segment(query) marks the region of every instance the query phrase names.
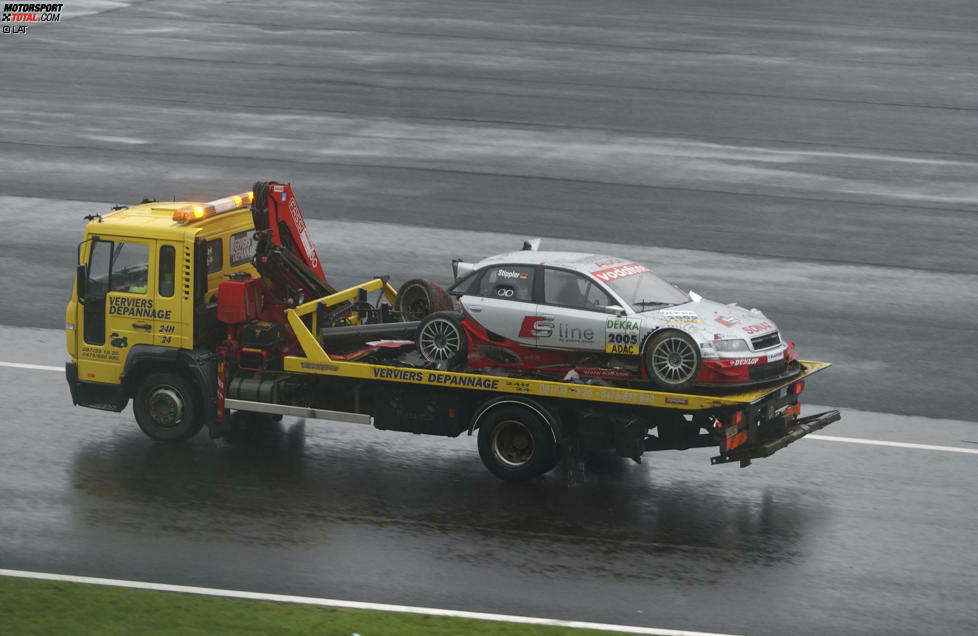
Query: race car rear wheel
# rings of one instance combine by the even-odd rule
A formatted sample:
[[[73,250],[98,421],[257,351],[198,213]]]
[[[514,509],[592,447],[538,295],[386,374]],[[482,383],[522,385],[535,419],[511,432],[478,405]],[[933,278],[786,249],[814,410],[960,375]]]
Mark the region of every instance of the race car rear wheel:
[[[401,321],[412,321],[421,320],[428,315],[435,312],[453,309],[453,300],[441,286],[431,281],[424,279],[410,279],[401,285],[397,293],[394,309],[400,313]]]
[[[694,383],[700,369],[701,359],[699,348],[690,336],[680,331],[666,331],[651,337],[645,349],[644,360],[649,379],[655,387],[668,391],[679,391],[687,389]]]
[[[450,370],[464,363],[467,357],[467,339],[459,317],[457,313],[444,311],[428,315],[419,325],[416,334],[416,348],[423,358],[431,362],[441,363],[445,362]]]

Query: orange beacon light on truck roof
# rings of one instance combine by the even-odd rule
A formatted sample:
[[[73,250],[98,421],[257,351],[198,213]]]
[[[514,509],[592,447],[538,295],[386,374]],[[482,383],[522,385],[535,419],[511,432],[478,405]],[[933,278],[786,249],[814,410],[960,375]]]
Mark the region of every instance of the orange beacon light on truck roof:
[[[253,192],[249,191],[215,200],[204,204],[186,206],[175,211],[172,218],[176,222],[185,223],[198,220],[239,208],[245,205],[250,205],[253,201]]]

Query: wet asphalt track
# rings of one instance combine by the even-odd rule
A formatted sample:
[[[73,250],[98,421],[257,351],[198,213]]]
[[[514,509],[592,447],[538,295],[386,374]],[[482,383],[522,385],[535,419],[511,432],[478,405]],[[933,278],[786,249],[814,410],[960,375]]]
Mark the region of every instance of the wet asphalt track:
[[[212,198],[269,178],[292,180],[335,283],[379,273],[446,278],[450,256],[480,256],[509,248],[522,235],[543,235],[551,245],[575,248],[587,240],[651,263],[672,279],[714,298],[764,307],[809,355],[838,365],[809,384],[808,400],[850,409],[826,433],[975,448],[975,312],[978,307],[978,118],[978,11],[968,2],[866,3],[598,3],[283,3],[282,8],[181,2],[140,3],[41,27],[25,40],[0,39],[5,90],[0,98],[0,268],[0,361],[63,363],[62,316],[82,215],[147,196]],[[0,567],[677,628],[748,633],[973,633],[977,628],[975,455],[806,441],[747,469],[708,466],[709,450],[653,455],[641,466],[609,458],[597,459],[583,480],[559,471],[524,488],[501,484],[484,472],[470,439],[432,439],[315,422],[295,422],[215,444],[203,437],[179,449],[152,444],[122,415],[72,409],[59,373],[0,368]]]

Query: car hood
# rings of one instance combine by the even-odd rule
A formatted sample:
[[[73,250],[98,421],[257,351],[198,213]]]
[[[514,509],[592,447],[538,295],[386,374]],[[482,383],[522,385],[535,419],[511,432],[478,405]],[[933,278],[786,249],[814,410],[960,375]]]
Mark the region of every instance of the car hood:
[[[747,339],[777,330],[775,323],[758,310],[754,309],[749,310],[733,304],[722,304],[706,299],[697,299],[683,304],[647,311],[636,315],[660,328],[666,326],[678,328],[694,336],[705,340],[739,338]]]

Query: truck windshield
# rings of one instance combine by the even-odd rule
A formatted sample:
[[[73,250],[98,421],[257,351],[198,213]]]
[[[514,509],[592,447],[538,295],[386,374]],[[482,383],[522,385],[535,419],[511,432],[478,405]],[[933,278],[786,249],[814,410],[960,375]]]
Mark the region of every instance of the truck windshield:
[[[674,285],[660,278],[644,268],[640,272],[617,277],[604,282],[637,312],[642,312],[652,310],[666,306],[681,304],[689,301],[688,296]]]

